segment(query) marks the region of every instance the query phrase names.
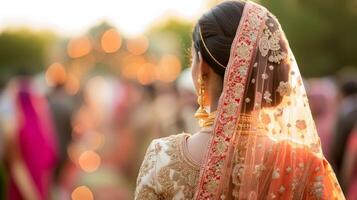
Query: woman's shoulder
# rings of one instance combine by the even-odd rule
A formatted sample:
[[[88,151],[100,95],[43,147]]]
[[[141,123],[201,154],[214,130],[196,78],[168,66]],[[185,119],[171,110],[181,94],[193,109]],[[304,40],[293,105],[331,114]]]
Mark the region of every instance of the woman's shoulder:
[[[146,152],[141,168],[140,167],[139,179],[149,174],[156,176],[160,169],[170,164],[171,161],[181,157],[181,142],[183,142],[185,138],[189,137],[189,134],[183,133],[179,134],[171,135],[170,136],[159,138],[152,140]]]
[[[191,135],[187,133],[179,133],[181,134],[176,134],[164,137],[153,139],[149,147],[150,148],[157,148],[155,149],[160,150],[164,147],[165,148],[170,147],[177,146],[185,139]]]

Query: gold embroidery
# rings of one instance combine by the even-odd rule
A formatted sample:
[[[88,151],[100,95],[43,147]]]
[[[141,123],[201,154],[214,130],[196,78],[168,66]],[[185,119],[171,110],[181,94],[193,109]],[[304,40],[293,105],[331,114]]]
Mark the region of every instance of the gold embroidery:
[[[267,91],[265,91],[264,95],[263,99],[264,97],[264,99],[267,103],[271,103],[272,101],[271,97],[271,93]]]
[[[158,197],[154,189],[154,188],[147,184],[152,184],[152,182],[146,184],[142,182],[142,177],[147,176],[154,167],[156,164],[156,158],[157,154],[159,154],[161,150],[161,146],[158,142],[154,141],[153,141],[148,148],[144,160],[140,169],[139,174],[137,180],[137,188],[135,198],[136,199],[140,200],[145,199],[151,200],[158,199]]]
[[[265,80],[269,78],[269,77],[267,73],[263,73],[262,75],[262,79]]]
[[[255,168],[253,173],[256,177],[258,180],[262,174],[266,169],[266,167],[262,164],[258,164],[260,165],[255,165]]]
[[[290,94],[292,90],[290,84],[288,82],[284,82],[282,80],[279,84],[279,85],[276,91],[279,92],[280,95],[282,96],[286,95],[286,96],[290,95]]]
[[[136,197],[136,199],[141,200],[157,200],[159,199],[154,190],[154,189],[146,185],[144,185],[139,191]]]
[[[238,85],[237,83],[237,90],[235,92],[236,97],[240,97],[244,91],[244,85],[243,85],[239,83]]]
[[[243,43],[242,44],[238,46],[237,51],[237,55],[243,58],[247,58],[249,55],[249,50],[247,45]]]
[[[162,187],[164,191],[162,195],[167,199],[172,199],[181,191],[184,197],[183,199],[192,199],[198,182],[199,174],[199,167],[191,164],[187,163],[188,161],[184,158],[182,146],[182,142],[186,137],[187,135],[180,134],[182,135],[171,136],[165,139],[168,146],[168,148],[165,152],[170,158],[170,162],[165,166],[160,169],[158,173],[158,182]]]
[[[272,176],[273,179],[276,179],[280,178],[280,169],[278,168],[274,170]]]
[[[261,121],[265,124],[267,125],[268,124],[271,122],[270,116],[267,114],[266,113],[262,113],[261,117]]]
[[[297,120],[296,123],[296,127],[301,130],[305,130],[307,127],[305,120]]]
[[[246,65],[242,65],[244,66],[239,67],[239,72],[242,77],[246,76],[248,68],[248,66]]]
[[[271,63],[272,62],[280,64],[280,61],[286,58],[287,56],[288,55],[284,52],[280,51],[281,48],[279,42],[280,42],[281,34],[280,30],[278,30],[273,33],[267,28],[269,27],[265,27],[264,31],[259,43],[259,49],[261,53],[262,56],[265,57],[267,56],[270,50],[271,50],[271,54],[268,59]]]
[[[323,176],[317,176],[314,181],[312,185],[311,192],[313,196],[317,199],[321,199],[323,195],[324,189],[324,185],[322,181],[323,180]]]
[[[156,161],[154,158],[155,157],[158,152],[159,154],[160,149],[157,149],[158,145],[157,143],[156,145],[154,140],[150,145],[146,153],[144,160],[140,169],[139,174],[137,180],[137,184],[138,186],[141,181],[142,177],[146,176],[149,172],[154,166]]]

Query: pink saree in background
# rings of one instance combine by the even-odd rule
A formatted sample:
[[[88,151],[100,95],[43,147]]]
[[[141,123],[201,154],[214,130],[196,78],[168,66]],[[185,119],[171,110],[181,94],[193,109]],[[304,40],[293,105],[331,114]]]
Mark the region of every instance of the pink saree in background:
[[[344,161],[345,165],[348,163],[351,163],[351,166],[345,166],[344,169],[345,171],[341,172],[348,174],[343,178],[347,179],[349,179],[344,181],[348,183],[348,185],[346,185],[347,193],[347,198],[352,200],[357,199],[357,128],[355,128],[352,133],[351,133],[348,141],[348,145],[346,148],[346,155],[344,159],[349,159]]]
[[[45,200],[49,198],[52,182],[52,176],[57,160],[57,153],[54,130],[46,99],[42,96],[34,92],[27,81],[19,81],[18,88],[15,97],[15,102],[17,113],[17,132],[16,143],[18,150],[25,165],[34,184],[32,187],[36,189],[40,200]],[[13,177],[9,176],[8,195],[8,200],[20,200],[24,199]]]

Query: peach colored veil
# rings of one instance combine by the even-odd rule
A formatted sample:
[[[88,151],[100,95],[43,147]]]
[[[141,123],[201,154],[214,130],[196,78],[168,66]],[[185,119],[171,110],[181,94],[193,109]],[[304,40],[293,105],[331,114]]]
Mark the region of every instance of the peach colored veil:
[[[277,19],[265,8],[247,0],[235,38],[232,44],[229,62],[226,69],[222,94],[220,98],[217,117],[214,126],[214,134],[209,144],[208,151],[201,169],[199,182],[194,199],[337,199],[345,199],[334,174],[322,153],[320,142],[311,113],[300,73],[296,62],[283,31]]]

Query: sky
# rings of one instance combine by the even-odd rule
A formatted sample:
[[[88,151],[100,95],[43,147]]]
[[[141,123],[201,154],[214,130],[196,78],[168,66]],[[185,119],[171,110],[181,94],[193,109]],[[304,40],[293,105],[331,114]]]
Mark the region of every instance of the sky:
[[[105,20],[116,27],[124,34],[130,36],[139,35],[147,29],[151,24],[159,21],[168,15],[172,15],[193,20],[201,13],[204,8],[205,0],[55,0],[1,0],[0,13],[0,30],[6,27],[12,27],[25,26],[37,29],[49,29],[64,35],[79,35],[83,33],[89,28],[99,22]]]

